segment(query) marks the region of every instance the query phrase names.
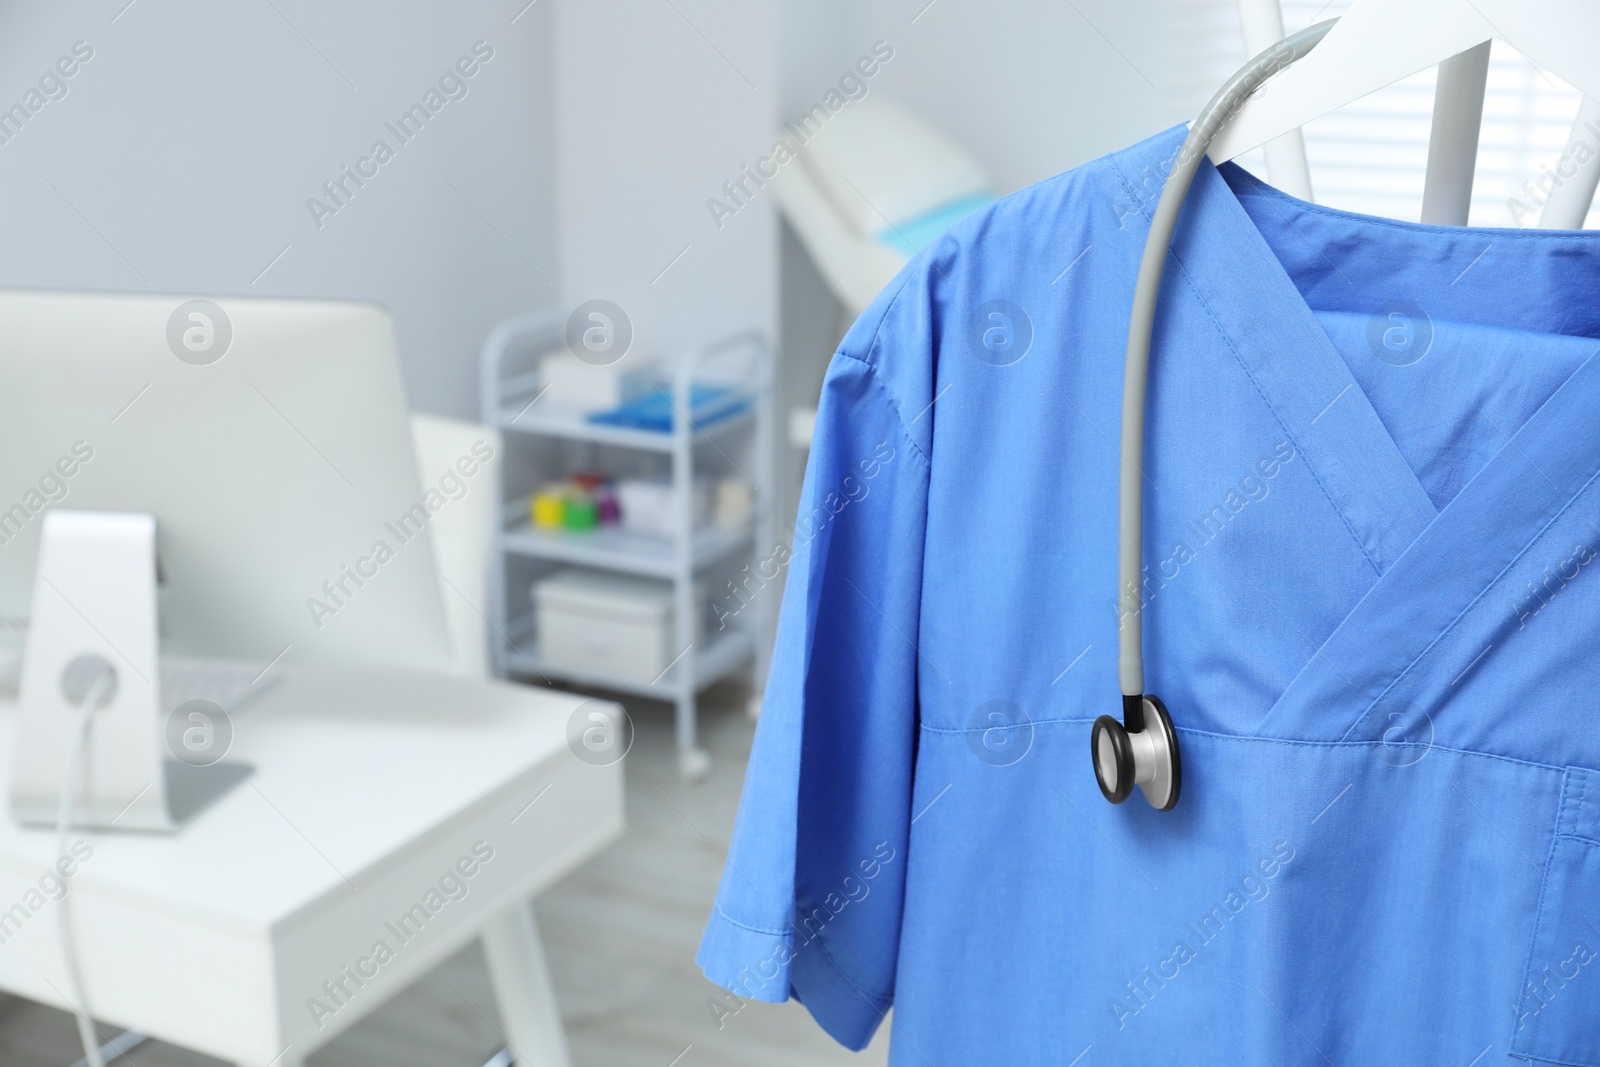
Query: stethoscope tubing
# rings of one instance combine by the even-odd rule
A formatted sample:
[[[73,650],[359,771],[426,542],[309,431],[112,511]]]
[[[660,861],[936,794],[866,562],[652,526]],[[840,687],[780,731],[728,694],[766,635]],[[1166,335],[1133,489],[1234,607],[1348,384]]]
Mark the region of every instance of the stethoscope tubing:
[[[1157,301],[1165,265],[1185,198],[1214,137],[1264,81],[1310,52],[1339,20],[1329,19],[1288,36],[1254,57],[1220,88],[1193,123],[1164,183],[1143,251],[1130,314],[1123,393],[1119,503],[1119,657],[1119,681],[1124,698],[1137,698],[1145,693],[1142,648],[1143,562],[1143,464],[1149,360]]]

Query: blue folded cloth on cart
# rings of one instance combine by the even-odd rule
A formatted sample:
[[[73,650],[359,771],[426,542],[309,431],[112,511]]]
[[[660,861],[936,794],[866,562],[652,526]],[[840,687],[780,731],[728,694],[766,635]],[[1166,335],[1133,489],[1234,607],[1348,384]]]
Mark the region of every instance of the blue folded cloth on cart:
[[[659,387],[611,411],[593,413],[588,416],[590,422],[665,433],[672,432],[676,406],[669,388]],[[695,384],[690,389],[691,425],[696,428],[703,428],[747,410],[752,403],[749,396],[733,388]]]

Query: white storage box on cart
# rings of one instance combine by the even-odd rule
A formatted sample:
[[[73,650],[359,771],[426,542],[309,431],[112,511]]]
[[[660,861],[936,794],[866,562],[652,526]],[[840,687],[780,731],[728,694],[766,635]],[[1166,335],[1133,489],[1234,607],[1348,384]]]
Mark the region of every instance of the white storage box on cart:
[[[686,639],[678,638],[671,582],[576,568],[564,568],[532,584],[532,597],[536,613],[541,661],[550,669],[626,677],[650,682],[656,680],[680,654],[687,642],[699,642],[702,627],[701,610],[705,602],[703,582],[695,585],[691,631]]]

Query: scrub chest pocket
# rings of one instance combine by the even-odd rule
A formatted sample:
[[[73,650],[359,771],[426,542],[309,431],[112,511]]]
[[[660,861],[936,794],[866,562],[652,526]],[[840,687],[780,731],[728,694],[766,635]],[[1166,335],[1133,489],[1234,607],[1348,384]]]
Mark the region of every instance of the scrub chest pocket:
[[[1565,774],[1557,825],[1545,866],[1539,909],[1522,986],[1514,1007],[1515,1019],[1510,1048],[1513,1055],[1544,1063],[1600,1067],[1600,771],[1572,767]]]

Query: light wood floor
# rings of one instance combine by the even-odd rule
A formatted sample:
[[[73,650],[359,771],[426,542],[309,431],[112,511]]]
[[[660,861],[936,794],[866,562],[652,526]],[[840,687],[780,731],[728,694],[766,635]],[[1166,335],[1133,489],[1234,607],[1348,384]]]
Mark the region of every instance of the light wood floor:
[[[629,702],[637,739],[627,761],[628,827],[623,840],[540,898],[536,907],[576,1067],[821,1067],[833,1064],[881,1065],[887,1063],[887,1025],[865,1053],[851,1054],[829,1040],[798,1004],[749,1004],[719,1028],[706,1002],[718,991],[699,972],[692,959],[720,876],[754,728],[742,713],[743,692],[733,689],[709,693],[702,710],[703,741],[717,762],[711,780],[693,787],[679,783],[674,770],[669,707],[649,702]],[[479,949],[473,944],[310,1059],[308,1067],[479,1067],[500,1049],[499,1020]],[[0,1063],[10,1067],[66,1067],[82,1056],[69,1015],[22,1000],[0,998]],[[218,1061],[153,1041],[115,1061],[121,1067],[217,1067]]]

